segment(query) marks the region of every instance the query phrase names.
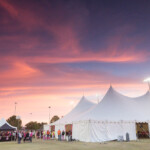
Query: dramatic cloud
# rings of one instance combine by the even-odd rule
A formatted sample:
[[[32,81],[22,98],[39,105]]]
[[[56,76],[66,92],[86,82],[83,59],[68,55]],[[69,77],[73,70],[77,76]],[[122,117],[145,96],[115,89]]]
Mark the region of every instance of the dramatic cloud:
[[[51,105],[53,110],[51,115],[57,115],[62,116],[72,109],[71,105],[72,101],[76,104],[84,93],[91,100],[97,102],[96,93],[100,93],[100,99],[103,97],[110,84],[114,85],[117,90],[127,95],[136,96],[147,92],[147,86],[141,82],[143,79],[149,76],[150,72],[148,69],[150,60],[150,55],[149,46],[150,48],[149,37],[150,33],[149,26],[150,19],[148,14],[150,13],[149,2],[145,3],[137,2],[107,2],[103,0],[99,1],[85,0],[67,0],[43,0],[29,0],[31,2],[15,0],[0,0],[0,61],[0,101],[3,105],[0,106],[1,112],[0,117],[8,117],[14,113],[14,102],[18,101],[18,107],[17,111],[24,121],[24,123],[32,119],[30,113],[33,112],[35,120],[44,121],[48,120],[48,111],[47,107]],[[28,112],[26,111],[28,107]]]

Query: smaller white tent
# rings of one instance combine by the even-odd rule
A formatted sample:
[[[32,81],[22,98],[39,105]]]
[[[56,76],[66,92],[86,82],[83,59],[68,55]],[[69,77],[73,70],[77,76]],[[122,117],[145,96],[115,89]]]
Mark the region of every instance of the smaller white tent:
[[[77,118],[92,109],[96,106],[96,104],[92,102],[91,102],[88,100],[83,96],[79,102],[72,111],[62,118],[55,122],[51,124],[51,126],[54,125],[55,127],[55,137],[58,138],[57,131],[60,129],[62,131],[64,130],[65,132],[65,125],[70,124],[74,123],[72,122],[78,119]]]
[[[11,125],[3,118],[0,120],[0,127],[1,127],[5,124],[6,124],[11,127],[16,129],[15,130],[17,130],[17,129],[18,128]]]

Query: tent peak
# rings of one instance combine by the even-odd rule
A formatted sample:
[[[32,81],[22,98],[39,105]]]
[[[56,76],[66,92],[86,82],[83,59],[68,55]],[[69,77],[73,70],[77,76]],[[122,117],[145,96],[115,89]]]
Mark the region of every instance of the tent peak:
[[[84,94],[81,98],[81,99],[85,99],[85,98]]]
[[[110,86],[108,90],[109,91],[110,91],[114,90],[111,84],[110,85]]]
[[[86,97],[84,96],[82,96],[80,101],[86,100],[87,101]]]
[[[112,86],[111,84],[105,95],[103,98],[104,100],[104,97],[109,97],[113,95],[116,95],[114,96],[118,95],[122,95],[118,93]]]
[[[0,121],[6,122],[7,121],[3,118],[2,117]]]

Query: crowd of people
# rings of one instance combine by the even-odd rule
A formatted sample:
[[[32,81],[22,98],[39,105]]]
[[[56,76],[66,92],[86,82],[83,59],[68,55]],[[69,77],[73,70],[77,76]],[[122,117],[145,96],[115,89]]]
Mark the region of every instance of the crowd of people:
[[[32,138],[35,137],[38,139],[48,140],[53,139],[55,139],[55,133],[54,129],[53,131],[46,130],[48,131],[39,131],[35,132],[34,130],[34,133],[31,129],[31,131],[1,131],[0,134],[0,141],[18,141],[18,145],[19,143],[20,145],[21,141],[25,142],[27,141],[32,142]],[[71,141],[72,136],[72,132],[71,131],[65,132],[64,129],[61,133],[60,128],[57,132],[58,136],[58,140],[60,141],[64,140]]]
[[[137,136],[139,138],[149,138],[150,137],[149,132],[150,131],[138,131]]]
[[[19,145],[23,139],[24,142],[28,140],[28,141],[32,142],[32,140],[33,132],[31,131],[1,131],[0,134],[0,141],[14,141],[18,140]]]
[[[60,128],[57,132],[58,136],[58,140],[60,141],[63,140],[72,141],[72,132],[70,130],[67,132],[64,131],[64,129],[61,133]]]
[[[49,130],[45,131],[38,131],[36,135],[37,139],[41,139],[45,140],[54,139],[55,137],[55,131],[54,130],[50,132]]]
[[[41,139],[46,140],[55,139],[55,131],[54,130],[50,132],[49,130],[45,131],[38,131],[36,135],[37,139]],[[71,141],[72,133],[71,131],[67,132],[64,131],[64,129],[61,133],[60,128],[57,132],[58,136],[58,139],[59,141],[64,140]]]
[[[17,139],[18,137],[18,144],[20,144],[23,139],[23,142],[28,141],[32,142],[32,138],[34,134],[33,134],[32,130],[30,131],[19,131],[18,134]]]
[[[15,140],[14,133],[9,131],[1,131],[0,134],[0,141],[8,141]]]

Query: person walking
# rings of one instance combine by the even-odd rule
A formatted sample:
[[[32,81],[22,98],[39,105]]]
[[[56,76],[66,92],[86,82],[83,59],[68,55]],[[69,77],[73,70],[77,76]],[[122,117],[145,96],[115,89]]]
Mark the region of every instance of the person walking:
[[[18,134],[18,144],[22,143],[21,142],[22,137],[21,130]]]
[[[32,141],[32,135],[33,137],[32,129],[29,134],[29,139],[31,143]]]
[[[27,134],[26,132],[24,139],[24,143],[28,138],[29,140],[29,132],[27,130]]]

